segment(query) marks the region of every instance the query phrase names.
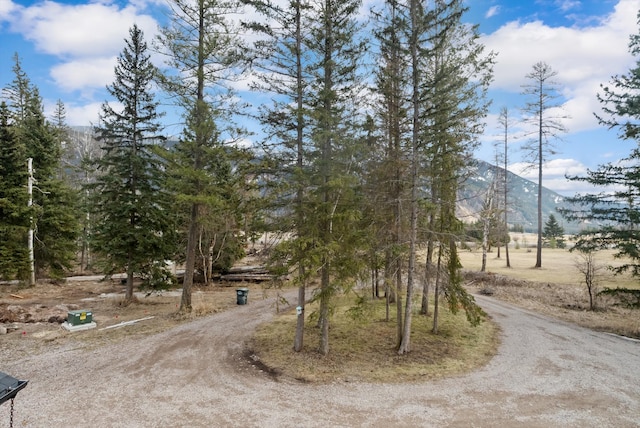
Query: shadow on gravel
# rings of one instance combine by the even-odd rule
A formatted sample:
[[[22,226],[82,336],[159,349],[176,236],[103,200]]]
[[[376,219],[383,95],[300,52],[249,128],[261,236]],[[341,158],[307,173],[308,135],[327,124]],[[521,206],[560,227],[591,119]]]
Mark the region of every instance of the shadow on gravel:
[[[266,374],[273,380],[277,382],[282,373],[277,369],[270,367],[263,363],[255,353],[250,349],[246,349],[243,353],[243,358],[252,366],[257,369]]]

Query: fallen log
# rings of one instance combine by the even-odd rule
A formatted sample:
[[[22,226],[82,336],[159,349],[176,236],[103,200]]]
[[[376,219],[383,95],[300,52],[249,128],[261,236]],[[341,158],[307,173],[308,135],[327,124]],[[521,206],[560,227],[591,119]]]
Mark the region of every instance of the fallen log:
[[[263,266],[233,266],[228,270],[228,274],[250,273],[263,274],[267,274],[270,272]]]
[[[269,274],[265,273],[230,273],[219,276],[222,281],[239,282],[237,281],[256,282],[261,282],[270,281],[274,279],[274,275]]]

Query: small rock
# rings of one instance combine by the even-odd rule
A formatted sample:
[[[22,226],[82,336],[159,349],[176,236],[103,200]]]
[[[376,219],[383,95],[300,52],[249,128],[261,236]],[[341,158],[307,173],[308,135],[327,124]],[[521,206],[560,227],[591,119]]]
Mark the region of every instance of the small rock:
[[[0,326],[0,335],[6,335],[7,333],[7,328],[3,326]]]

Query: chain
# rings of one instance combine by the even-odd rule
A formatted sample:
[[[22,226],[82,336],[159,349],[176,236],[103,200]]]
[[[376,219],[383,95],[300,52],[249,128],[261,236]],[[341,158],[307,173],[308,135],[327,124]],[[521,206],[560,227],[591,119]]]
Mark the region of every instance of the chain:
[[[14,407],[14,398],[11,399],[10,410],[10,415],[9,428],[13,428]]]

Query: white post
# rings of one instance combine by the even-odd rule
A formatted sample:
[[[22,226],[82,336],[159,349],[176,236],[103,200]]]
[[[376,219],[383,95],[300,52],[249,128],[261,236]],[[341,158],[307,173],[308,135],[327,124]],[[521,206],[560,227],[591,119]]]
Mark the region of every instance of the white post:
[[[28,237],[28,245],[30,265],[30,280],[29,285],[35,285],[35,272],[34,251],[34,247],[33,243],[34,237],[33,223],[33,219],[31,216]],[[34,180],[33,175],[32,158],[28,158],[28,207],[31,207],[33,203],[32,197],[33,191],[33,182]]]

